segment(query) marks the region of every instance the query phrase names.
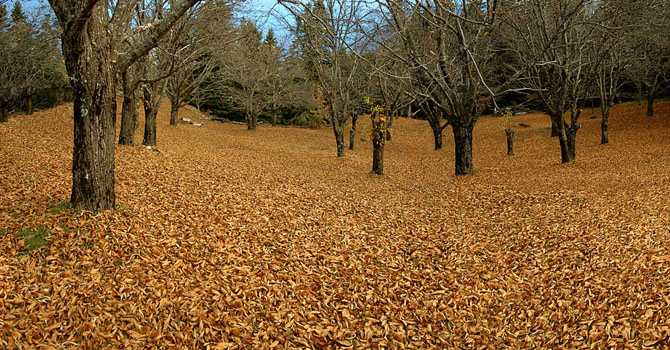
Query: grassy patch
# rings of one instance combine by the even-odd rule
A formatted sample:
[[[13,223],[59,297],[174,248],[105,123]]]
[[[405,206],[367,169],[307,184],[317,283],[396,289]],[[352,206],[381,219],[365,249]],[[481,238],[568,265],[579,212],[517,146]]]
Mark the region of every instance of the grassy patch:
[[[134,212],[134,210],[131,206],[124,204],[117,204],[116,209],[117,211],[121,212],[130,213]]]
[[[47,245],[46,238],[50,232],[43,226],[35,227],[27,228],[17,233],[16,237],[20,237],[24,239],[24,242],[27,248],[28,253]]]
[[[50,203],[51,208],[49,209],[49,213],[52,214],[58,214],[66,210],[70,210],[70,202],[68,201],[63,201],[54,205]]]

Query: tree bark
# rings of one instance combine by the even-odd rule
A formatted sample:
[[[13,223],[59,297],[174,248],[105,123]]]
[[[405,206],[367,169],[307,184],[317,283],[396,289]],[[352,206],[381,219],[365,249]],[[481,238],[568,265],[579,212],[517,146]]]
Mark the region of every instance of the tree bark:
[[[557,124],[558,134],[558,138],[561,151],[561,155],[562,163],[568,163],[574,161],[569,150],[567,134],[564,118],[562,110],[561,112],[556,112],[552,114],[552,123]]]
[[[655,93],[652,89],[648,89],[647,92],[647,116],[653,116],[654,114],[654,105]]]
[[[257,116],[253,114],[248,114],[247,117],[247,122],[248,130],[256,130],[257,118]]]
[[[8,122],[8,108],[6,103],[4,102],[0,102],[0,122]]]
[[[355,114],[353,117],[352,115],[352,126],[349,135],[350,146],[349,147],[350,150],[354,150],[355,142],[355,133],[357,117]]]
[[[551,119],[551,138],[559,136],[559,129],[557,124],[553,117]]]
[[[144,132],[143,145],[148,146],[156,146],[156,119],[158,110],[158,106],[153,104],[152,94],[145,88],[144,95],[145,128]]]
[[[28,115],[32,115],[34,112],[32,100],[32,93],[28,93],[27,98],[27,113]]]
[[[610,106],[602,106],[602,110],[601,131],[601,144],[606,144],[609,142],[608,135],[608,121],[611,108]]]
[[[345,148],[344,141],[344,131],[343,133],[344,123],[337,117],[332,115],[331,120],[331,124],[332,124],[336,142],[337,154],[338,157],[344,157],[345,153],[344,148]]]
[[[473,175],[474,171],[472,159],[472,136],[474,125],[472,124],[461,125],[455,124],[457,125],[452,124],[452,129],[454,134],[455,150],[455,175]]]
[[[507,142],[507,155],[512,156],[510,155],[514,155],[514,137],[515,131],[512,129],[505,129],[506,136]]]
[[[389,119],[387,123],[386,134],[386,139],[387,141],[391,141],[392,139],[392,127],[393,121],[396,117],[397,119],[397,111],[395,111],[394,110],[393,115],[389,116]],[[395,118],[394,116],[395,114]]]
[[[105,6],[97,6],[87,24],[87,29],[71,33],[63,33],[62,46],[67,68],[74,94],[74,136],[71,204],[75,210],[90,210],[96,212],[114,208],[115,202],[114,179],[114,166],[115,110],[115,74],[109,60],[112,54],[112,50],[105,28],[105,22],[101,19],[106,18]]]
[[[579,127],[574,127],[570,126],[572,127],[567,128],[566,133],[568,150],[570,158],[570,161],[574,161],[576,158],[576,150],[575,148],[576,134]]]
[[[138,103],[136,98],[135,91],[129,91],[126,87],[126,73],[124,73],[124,80],[123,99],[121,121],[119,140],[120,145],[134,146],[134,135],[138,122],[137,107]]]
[[[180,102],[178,97],[174,97],[170,99],[171,103],[171,107],[170,124],[172,126],[177,126],[179,117],[178,116],[179,110],[179,106]]]
[[[441,150],[443,146],[443,137],[441,128],[432,128],[434,139],[434,150]]]
[[[384,175],[384,168],[383,163],[385,140],[385,133],[380,129],[380,125],[375,126],[373,121],[372,141],[373,145],[373,161],[372,170],[375,174],[380,175]],[[380,120],[379,124],[384,124]]]

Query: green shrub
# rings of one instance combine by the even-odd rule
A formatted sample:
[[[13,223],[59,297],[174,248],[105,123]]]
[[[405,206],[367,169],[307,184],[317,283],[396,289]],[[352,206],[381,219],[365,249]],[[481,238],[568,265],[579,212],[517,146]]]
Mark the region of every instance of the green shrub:
[[[296,116],[291,120],[291,124],[298,126],[304,127],[315,128],[319,128],[323,121],[322,117],[318,114],[314,114],[308,111],[306,111]]]

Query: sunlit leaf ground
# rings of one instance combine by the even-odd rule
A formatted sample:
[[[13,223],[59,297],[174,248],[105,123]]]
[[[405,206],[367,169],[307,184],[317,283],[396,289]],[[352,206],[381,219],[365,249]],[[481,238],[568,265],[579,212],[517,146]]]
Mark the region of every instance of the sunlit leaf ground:
[[[76,349],[81,348],[305,349],[612,348],[670,347],[670,102],[658,104],[656,117],[645,117],[645,105],[617,106],[611,118],[610,145],[600,146],[600,122],[586,109],[577,138],[577,162],[561,166],[558,141],[549,137],[549,118],[540,114],[516,117],[531,128],[516,128],[516,156],[506,156],[505,135],[497,118],[483,118],[476,126],[474,144],[475,176],[453,177],[453,139],[448,128],[445,133],[445,149],[433,152],[431,132],[426,121],[396,120],[393,141],[387,145],[384,177],[371,175],[371,144],[358,141],[357,149],[338,160],[332,131],[263,126],[251,133],[244,126],[207,122],[200,128],[188,125],[168,126],[169,105],[163,105],[159,120],[157,153],[140,146],[116,148],[117,211],[96,215],[75,213],[66,206],[71,184],[71,105],[12,118],[0,127],[0,348]],[[368,120],[360,121],[360,136],[365,136]],[[193,118],[193,110],[186,108],[181,115]]]

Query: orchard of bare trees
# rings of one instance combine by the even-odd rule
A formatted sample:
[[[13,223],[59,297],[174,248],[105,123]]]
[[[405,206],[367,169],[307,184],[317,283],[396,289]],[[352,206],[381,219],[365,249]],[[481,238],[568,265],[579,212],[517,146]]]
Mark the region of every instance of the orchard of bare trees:
[[[476,123],[482,116],[529,110],[545,112],[550,118],[560,160],[565,164],[577,159],[576,142],[583,108],[601,106],[602,144],[609,143],[608,119],[614,103],[646,98],[649,117],[654,115],[654,100],[668,91],[668,6],[664,1],[570,0],[406,1],[280,0],[268,15],[283,19],[273,28],[259,29],[262,18],[246,15],[243,2],[182,0],[52,1],[50,7],[23,9],[17,0],[10,11],[6,0],[0,7],[0,39],[2,43],[0,70],[0,120],[5,122],[10,109],[32,112],[36,95],[50,95],[48,104],[60,103],[66,95],[73,100],[74,136],[71,206],[96,211],[115,208],[114,159],[117,96],[122,102],[118,145],[133,145],[139,122],[139,105],[144,107],[144,146],[157,145],[156,114],[164,98],[171,103],[170,126],[179,125],[179,108],[189,104],[209,110],[215,120],[243,120],[252,131],[262,122],[319,126],[326,123],[332,128],[337,157],[346,156],[345,124],[350,123],[349,148],[354,149],[358,117],[374,110],[370,128],[385,132],[374,137],[376,173],[383,174],[383,150],[376,148],[392,138],[393,120],[399,117],[424,118],[432,131],[436,151],[442,148],[445,129],[453,134],[455,175],[473,175],[477,156],[472,146]]]

